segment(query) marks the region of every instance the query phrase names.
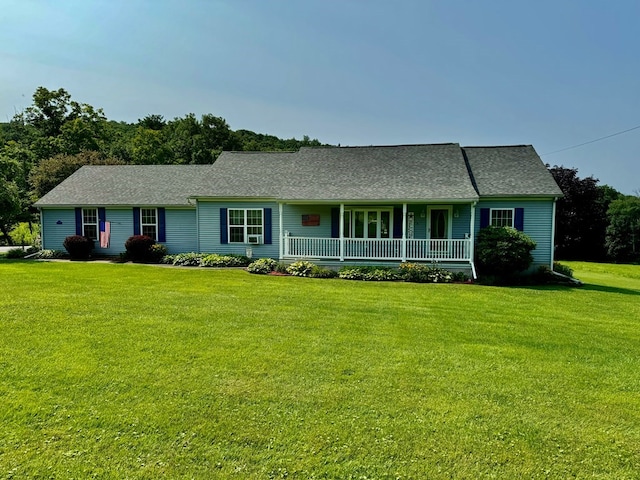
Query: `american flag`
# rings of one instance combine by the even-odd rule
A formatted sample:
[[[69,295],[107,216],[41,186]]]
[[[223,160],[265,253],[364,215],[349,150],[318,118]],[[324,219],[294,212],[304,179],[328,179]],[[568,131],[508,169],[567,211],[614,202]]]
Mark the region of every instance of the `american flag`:
[[[109,247],[110,239],[110,222],[104,221],[106,222],[100,222],[100,247],[103,248],[107,248]]]

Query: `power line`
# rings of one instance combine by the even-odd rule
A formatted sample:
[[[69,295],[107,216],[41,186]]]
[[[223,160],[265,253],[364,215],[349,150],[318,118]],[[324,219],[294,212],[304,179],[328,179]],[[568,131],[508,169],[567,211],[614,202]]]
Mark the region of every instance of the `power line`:
[[[579,144],[564,148],[554,151],[543,154],[540,156],[544,156],[553,154],[580,147],[589,144],[597,142],[606,139],[619,135],[638,129],[640,129],[640,125],[638,125],[629,129],[612,134],[602,137],[589,141]]]

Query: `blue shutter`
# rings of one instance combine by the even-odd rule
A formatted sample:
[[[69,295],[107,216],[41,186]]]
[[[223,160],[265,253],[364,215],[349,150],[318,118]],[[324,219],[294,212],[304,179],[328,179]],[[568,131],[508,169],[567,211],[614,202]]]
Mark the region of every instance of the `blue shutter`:
[[[164,207],[160,207],[157,209],[158,217],[158,242],[166,242],[166,216]]]
[[[331,238],[339,238],[340,232],[340,224],[339,226],[340,218],[340,209],[335,207],[331,209]]]
[[[227,217],[227,208],[220,208],[220,244],[228,244],[228,240]]]
[[[272,208],[264,208],[264,244],[272,244]]]
[[[402,238],[402,233],[403,227],[402,229],[403,215],[403,208],[395,207],[393,210],[393,218],[394,216],[393,225],[393,238]]]
[[[136,235],[140,235],[141,230],[140,221],[140,208],[138,207],[133,207],[133,234]]]
[[[83,234],[82,221],[83,221],[82,214],[82,208],[78,207],[76,208],[75,209],[75,217],[76,235],[78,235],[82,236]]]
[[[106,230],[105,224],[106,220],[106,209],[103,207],[99,207],[98,210],[99,232],[105,232]]]
[[[481,208],[480,211],[480,228],[484,228],[489,226],[490,222],[490,209],[488,208]]]
[[[523,231],[524,229],[524,208],[515,208],[515,210],[514,227],[519,231]]]

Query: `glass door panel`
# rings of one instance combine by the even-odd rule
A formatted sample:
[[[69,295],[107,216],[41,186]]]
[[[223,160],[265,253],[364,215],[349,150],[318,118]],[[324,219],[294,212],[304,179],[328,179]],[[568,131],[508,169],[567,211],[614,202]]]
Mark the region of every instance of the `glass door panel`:
[[[430,239],[448,239],[448,233],[449,209],[432,209],[430,217]]]
[[[391,211],[381,211],[380,213],[381,215],[380,238],[390,238],[390,223]]]
[[[368,211],[368,221],[367,238],[378,238],[378,211]]]
[[[354,211],[354,238],[364,238],[364,233],[365,211]]]

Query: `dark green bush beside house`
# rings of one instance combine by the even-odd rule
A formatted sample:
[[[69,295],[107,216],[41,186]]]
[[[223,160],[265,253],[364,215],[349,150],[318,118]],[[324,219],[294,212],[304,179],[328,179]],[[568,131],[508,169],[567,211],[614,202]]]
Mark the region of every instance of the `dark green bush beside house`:
[[[527,234],[510,227],[502,227],[490,226],[480,230],[476,247],[476,261],[480,275],[493,275],[501,277],[511,277],[528,269],[534,260],[531,251],[535,249],[536,243]]]
[[[72,235],[65,238],[63,245],[72,260],[85,260],[89,258],[94,248],[94,241],[86,237],[79,235]]]

